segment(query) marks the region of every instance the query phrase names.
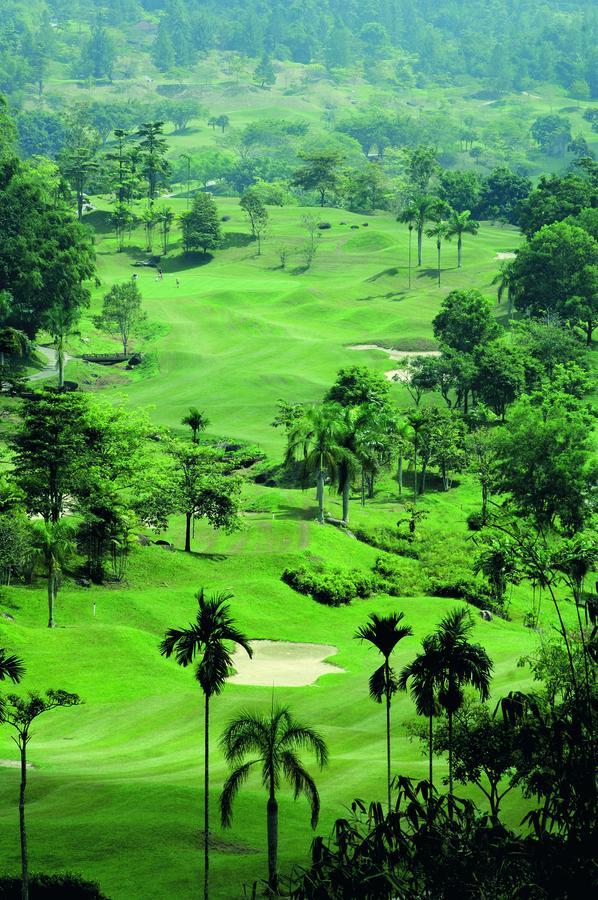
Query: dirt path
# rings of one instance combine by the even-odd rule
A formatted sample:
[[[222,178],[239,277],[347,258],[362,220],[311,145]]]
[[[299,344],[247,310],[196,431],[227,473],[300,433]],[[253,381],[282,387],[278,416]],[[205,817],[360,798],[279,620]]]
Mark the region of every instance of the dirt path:
[[[243,650],[237,650],[233,657],[233,664],[237,673],[228,680],[232,683],[247,685],[274,686],[302,686],[313,684],[321,676],[327,674],[338,674],[346,671],[337,666],[324,662],[326,658],[337,654],[337,647],[330,645],[263,640],[250,641],[253,652],[251,660]]]

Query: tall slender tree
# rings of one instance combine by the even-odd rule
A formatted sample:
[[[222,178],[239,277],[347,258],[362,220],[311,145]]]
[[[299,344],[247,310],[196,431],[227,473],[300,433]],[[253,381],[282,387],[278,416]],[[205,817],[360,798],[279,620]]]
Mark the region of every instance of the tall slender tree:
[[[25,814],[27,778],[27,748],[32,736],[31,727],[34,721],[42,714],[57,708],[70,707],[82,703],[78,695],[61,690],[49,690],[44,697],[31,693],[26,697],[8,695],[3,714],[3,721],[16,732],[15,739],[20,755],[20,775],[19,814],[21,857],[21,900],[29,900],[29,863]]]
[[[381,704],[384,699],[386,707],[386,745],[387,767],[387,795],[388,809],[391,810],[391,703],[393,695],[397,692],[399,685],[396,674],[390,663],[390,657],[399,642],[413,633],[410,626],[400,624],[404,618],[404,614],[400,612],[381,617],[375,614],[371,615],[366,625],[360,627],[355,634],[356,639],[369,642],[380,652],[384,660],[381,666],[374,671],[369,680],[369,687],[370,697],[375,701]]]
[[[427,236],[435,239],[437,252],[437,282],[439,288],[441,285],[441,251],[443,241],[450,241],[451,238],[448,224],[443,219],[439,218],[431,227],[426,230]]]
[[[462,265],[462,241],[464,233],[474,235],[478,233],[479,227],[479,223],[471,218],[471,213],[468,209],[460,213],[455,210],[451,210],[448,221],[447,234],[450,237],[457,236],[457,265],[460,269]]]
[[[410,693],[415,703],[417,714],[428,718],[429,768],[429,784],[433,787],[433,720],[439,711],[437,692],[441,670],[439,652],[435,635],[429,635],[422,640],[422,651],[415,657],[413,661],[403,668],[398,679],[398,689],[407,690],[410,682]]]
[[[418,262],[418,267],[421,267],[423,256],[423,238],[426,222],[430,220],[438,203],[438,198],[432,195],[426,194],[416,194],[398,216],[398,221],[406,223],[411,231],[414,227],[417,232]]]
[[[299,458],[303,463],[305,475],[316,473],[316,494],[318,506],[318,522],[324,524],[324,488],[327,475],[334,482],[336,478],[338,464],[343,452],[340,442],[340,430],[338,421],[328,405],[310,407],[289,430],[286,460],[290,461]]]
[[[160,646],[160,653],[168,658],[174,654],[179,665],[186,667],[193,663],[196,657],[200,657],[195,669],[195,676],[204,695],[204,900],[209,897],[209,747],[210,699],[222,693],[227,679],[234,672],[231,652],[227,647],[227,643],[237,643],[252,658],[252,650],[248,639],[237,627],[231,616],[228,601],[233,598],[231,593],[216,593],[206,598],[203,586],[196,596],[198,609],[195,620],[185,629],[169,628]]]
[[[72,526],[65,519],[54,522],[37,521],[33,524],[31,537],[35,558],[40,561],[44,569],[47,580],[48,612],[48,628],[55,627],[54,613],[56,600],[60,584],[60,576],[67,561],[74,554],[75,548]]]
[[[210,422],[206,415],[196,407],[191,407],[188,414],[181,420],[181,424],[189,426],[192,432],[192,442],[195,444],[199,443],[199,433],[205,430],[209,426]]]
[[[243,711],[227,725],[220,742],[227,762],[235,767],[225,782],[220,800],[221,818],[224,828],[231,825],[234,799],[255,765],[260,767],[262,783],[268,792],[267,812],[268,866],[268,886],[273,895],[278,895],[277,853],[278,849],[278,809],[277,792],[283,777],[290,783],[296,800],[302,793],[307,797],[311,810],[311,827],[315,828],[319,819],[320,799],[315,782],[303,765],[297,753],[300,748],[313,751],[320,769],[328,762],[328,751],[324,739],[316,730],[294,719],[288,706],[273,708],[269,716]],[[253,760],[245,761],[247,756],[252,753],[257,754]]]
[[[453,720],[454,715],[462,705],[464,698],[463,688],[468,685],[475,689],[482,700],[488,699],[493,664],[482,645],[470,643],[469,637],[474,625],[470,612],[465,606],[452,610],[442,619],[434,635],[435,649],[438,654],[438,699],[441,707],[446,711],[448,722],[449,764],[449,792],[453,794],[453,754],[452,750]]]

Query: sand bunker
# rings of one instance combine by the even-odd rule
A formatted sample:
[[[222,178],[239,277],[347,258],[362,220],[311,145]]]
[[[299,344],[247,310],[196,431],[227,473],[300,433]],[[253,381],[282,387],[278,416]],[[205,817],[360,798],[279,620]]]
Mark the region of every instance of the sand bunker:
[[[387,354],[390,359],[395,360],[403,360],[407,362],[411,359],[417,357],[438,357],[442,354],[438,350],[427,351],[406,351],[383,347],[376,344],[360,344],[358,345],[351,345],[346,349],[353,350],[379,350]],[[388,381],[399,381],[407,384],[410,380],[411,374],[408,368],[404,368],[388,370],[384,374]]]
[[[233,664],[237,673],[228,680],[232,683],[261,686],[302,686],[314,683],[323,674],[338,674],[345,671],[339,667],[329,664],[323,660],[337,653],[337,647],[330,645],[263,640],[250,641],[253,652],[252,660],[242,649],[238,649],[233,655]]]
[[[516,253],[512,252],[501,252],[496,254],[495,259],[500,260],[515,259],[516,257]]]
[[[395,360],[408,360],[408,359],[421,356],[426,357],[438,357],[441,355],[439,350],[419,351],[414,350],[410,351],[398,350],[390,348],[386,348],[376,344],[359,344],[350,346],[346,349],[359,351],[372,350],[378,350],[387,354],[390,359]]]
[[[0,767],[3,767],[19,769],[21,765],[20,760],[8,759],[0,759]],[[34,768],[33,763],[27,763],[26,766],[28,770]]]

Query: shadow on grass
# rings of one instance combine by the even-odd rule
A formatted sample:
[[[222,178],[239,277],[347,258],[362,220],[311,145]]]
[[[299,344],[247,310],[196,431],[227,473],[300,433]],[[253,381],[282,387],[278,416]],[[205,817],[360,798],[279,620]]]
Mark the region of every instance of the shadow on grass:
[[[211,253],[199,253],[191,252],[182,254],[172,257],[163,259],[161,266],[164,272],[168,274],[181,272],[190,269],[194,269],[209,264],[214,258]]]
[[[373,275],[366,279],[366,282],[372,283],[384,277],[393,277],[398,275],[401,270],[397,267],[392,267],[381,271]]]
[[[251,235],[241,232],[225,232],[219,246],[220,249],[227,249],[245,247],[255,242],[256,239]]]
[[[317,516],[317,507],[314,499],[314,508],[305,508],[286,505],[280,505],[275,512],[276,512],[277,517],[280,516],[285,519],[305,521],[314,520]]]

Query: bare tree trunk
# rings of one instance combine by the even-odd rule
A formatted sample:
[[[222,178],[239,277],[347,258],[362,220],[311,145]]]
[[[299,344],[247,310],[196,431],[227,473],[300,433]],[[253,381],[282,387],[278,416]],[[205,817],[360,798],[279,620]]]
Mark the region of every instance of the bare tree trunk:
[[[268,855],[268,884],[272,893],[276,895],[278,891],[277,870],[278,830],[278,805],[275,796],[273,786],[271,786],[269,799],[267,805],[267,833]]]
[[[204,741],[204,900],[208,900],[209,892],[209,696],[205,693]]]
[[[316,491],[318,506],[318,520],[322,525],[324,522],[324,511],[323,507],[324,499],[324,473],[322,469],[320,469],[317,478],[317,486]]]
[[[450,708],[448,710],[448,734],[449,752],[448,756],[449,768],[449,793],[452,797],[453,791],[453,714]]]
[[[402,451],[399,455],[398,466],[398,475],[399,491],[399,495],[402,496],[403,488],[403,456]]]
[[[391,701],[388,689],[386,692],[386,743],[387,765],[387,794],[388,810],[390,813],[391,807],[391,739],[390,735],[391,715]],[[390,675],[388,661],[385,662],[387,685]]]
[[[191,527],[192,513],[187,511],[186,515],[185,544],[185,552],[191,552]]]
[[[418,267],[421,267],[422,263],[422,255],[423,233],[423,226],[420,228],[418,228]]]
[[[433,716],[431,713],[429,716],[429,778],[430,788],[434,787],[433,786]]]
[[[29,896],[28,885],[28,855],[25,816],[25,799],[27,778],[26,748],[27,744],[25,736],[19,739],[21,779],[20,777],[19,812],[20,837],[21,855],[21,900],[28,900]]]
[[[54,621],[54,605],[55,601],[56,579],[53,567],[50,567],[48,573],[48,610],[49,612],[48,627],[53,628],[55,624]]]
[[[350,494],[350,479],[348,474],[343,485],[342,496],[342,520],[345,525],[348,521],[349,504]]]
[[[460,234],[458,237],[457,249],[458,261],[458,268],[461,268],[462,264],[462,239]]]

